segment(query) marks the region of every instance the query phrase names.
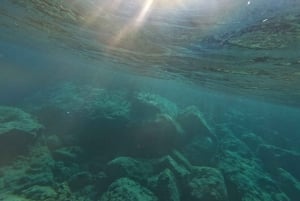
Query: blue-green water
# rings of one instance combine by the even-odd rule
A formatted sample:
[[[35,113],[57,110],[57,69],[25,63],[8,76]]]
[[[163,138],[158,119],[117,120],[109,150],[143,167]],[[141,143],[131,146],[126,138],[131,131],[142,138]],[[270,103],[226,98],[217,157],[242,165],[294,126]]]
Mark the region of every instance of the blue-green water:
[[[216,0],[209,2],[191,0],[185,1],[152,0],[112,1],[98,0],[80,1],[2,0],[0,11],[0,200],[41,201],[68,200],[133,201],[137,200],[186,201],[298,201],[300,197],[300,119],[300,3],[294,0],[258,1]]]

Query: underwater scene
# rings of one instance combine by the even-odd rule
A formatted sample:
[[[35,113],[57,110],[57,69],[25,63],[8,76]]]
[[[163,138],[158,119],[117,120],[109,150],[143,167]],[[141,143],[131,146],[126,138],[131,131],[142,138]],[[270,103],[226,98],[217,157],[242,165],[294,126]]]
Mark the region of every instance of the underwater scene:
[[[300,201],[300,0],[84,0],[1,0],[0,7],[0,201]]]

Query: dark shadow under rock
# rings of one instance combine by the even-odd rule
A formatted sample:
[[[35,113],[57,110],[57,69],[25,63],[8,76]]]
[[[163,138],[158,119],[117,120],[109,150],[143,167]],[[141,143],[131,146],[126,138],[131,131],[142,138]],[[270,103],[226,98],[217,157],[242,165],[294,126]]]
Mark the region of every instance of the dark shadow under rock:
[[[44,127],[40,124],[29,114],[17,108],[0,106],[0,165],[8,164],[14,160],[17,156],[26,154],[30,146],[34,143],[38,136],[39,131]]]

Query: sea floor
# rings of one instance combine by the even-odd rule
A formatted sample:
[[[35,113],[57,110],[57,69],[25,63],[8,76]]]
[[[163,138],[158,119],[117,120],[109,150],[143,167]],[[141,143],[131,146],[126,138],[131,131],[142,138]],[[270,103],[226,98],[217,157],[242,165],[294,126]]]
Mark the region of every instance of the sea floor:
[[[4,105],[0,106],[0,200],[7,201],[90,201],[94,200],[105,201],[153,201],[157,200],[166,201],[297,201],[300,197],[300,152],[297,134],[287,134],[271,125],[267,126],[263,116],[255,118],[248,113],[235,107],[226,112],[219,109],[219,116],[223,115],[223,120],[209,116],[203,105],[180,104],[160,94],[145,90],[110,89],[67,82],[31,95],[23,102],[13,106]]]

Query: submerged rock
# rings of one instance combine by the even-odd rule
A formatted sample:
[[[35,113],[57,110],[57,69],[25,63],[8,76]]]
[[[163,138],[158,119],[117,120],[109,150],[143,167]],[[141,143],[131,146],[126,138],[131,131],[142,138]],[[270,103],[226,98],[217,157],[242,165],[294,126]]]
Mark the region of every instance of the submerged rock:
[[[50,148],[58,148],[65,145],[69,146],[76,145],[81,146],[91,154],[107,153],[108,155],[112,153],[134,154],[138,153],[142,156],[155,156],[167,153],[173,149],[178,142],[182,134],[181,126],[176,122],[175,118],[178,113],[178,109],[176,105],[170,101],[156,94],[141,91],[129,94],[126,90],[108,90],[91,86],[82,86],[68,83],[57,87],[44,93],[38,94],[30,99],[28,104],[24,107],[38,115],[41,120],[47,127],[46,134],[50,136],[55,136],[56,139],[47,137],[47,142]]]
[[[18,108],[10,107],[0,106],[0,165],[6,164],[12,161],[16,156],[24,154],[28,151],[29,146],[33,144],[37,136],[39,131],[44,127],[36,121],[31,115]]]
[[[139,155],[144,156],[161,156],[168,153],[178,145],[183,136],[183,132],[179,124],[170,116],[166,114],[159,114],[152,120],[146,121],[132,127],[132,132],[129,137],[132,139],[133,145],[135,148],[133,151]]]
[[[49,186],[43,186],[36,185],[29,187],[30,188],[24,190],[22,193],[25,197],[30,199],[33,200],[54,200],[56,198],[57,194],[53,188]]]
[[[283,191],[288,195],[291,200],[292,201],[298,201],[300,197],[300,182],[295,178],[288,172],[285,170],[281,168],[279,168],[277,172],[277,178],[278,184]]]
[[[81,156],[83,151],[82,151],[80,147],[76,146],[71,146],[73,147],[63,147],[52,152],[52,154],[53,158],[57,161],[62,161],[66,163],[74,162],[78,161]]]
[[[128,178],[123,177],[117,180],[110,185],[107,191],[103,195],[100,200],[101,201],[113,201],[111,200],[118,201],[136,201],[140,200],[147,201],[156,201],[158,200],[156,196],[148,189],[144,187],[143,187],[138,183]]]
[[[216,169],[208,167],[194,167],[192,172],[189,177],[187,184],[185,187],[186,189],[185,195],[187,199],[187,200],[192,201],[228,201],[227,191],[224,180],[223,176],[220,171]]]
[[[192,138],[196,136],[206,137],[215,139],[215,137],[208,125],[203,116],[197,107],[193,106],[190,106],[185,109],[178,115],[177,120],[184,130],[185,130],[187,139],[188,138]]]
[[[267,201],[288,201],[290,200],[284,192],[277,185],[275,180],[271,178],[269,174],[264,170],[261,164],[253,154],[251,150],[241,141],[237,138],[229,131],[224,131],[224,135],[220,140],[222,148],[218,156],[218,162],[217,166],[221,171],[224,176],[225,182],[226,183],[229,200],[234,200],[249,201],[247,200],[260,201],[262,200]]]
[[[23,195],[28,198],[32,196],[37,200],[44,200],[36,198],[43,195],[42,191],[53,187],[55,182],[53,172],[52,174],[52,169],[54,162],[47,148],[43,147],[35,147],[28,156],[14,162],[12,165],[4,167],[3,169],[0,169],[3,173],[0,180],[0,184],[3,184],[3,186],[0,185],[0,195],[8,195],[10,194]]]
[[[258,149],[258,155],[262,160],[264,164],[264,165],[271,173],[276,174],[278,168],[282,168],[286,170],[291,173],[294,177],[300,180],[300,154],[296,152],[276,147],[276,146],[271,145],[267,145],[263,144],[265,145],[260,145]]]
[[[106,171],[111,181],[119,178],[122,177],[127,177],[135,180],[141,182],[145,181],[152,173],[153,175],[153,165],[151,162],[147,161],[139,160],[129,157],[119,157],[114,159],[107,164]]]
[[[90,184],[92,184],[92,176],[89,172],[85,171],[81,171],[83,172],[79,172],[71,176],[69,180],[68,181],[69,186],[72,191],[76,191],[81,189]]]
[[[138,92],[132,100],[132,110],[131,117],[134,119],[140,119],[147,120],[153,118],[155,118],[156,115],[161,113],[166,114],[173,118],[177,116],[179,112],[179,109],[178,109],[176,104],[165,98],[157,94],[146,92],[140,91],[142,92]]]
[[[110,161],[107,165],[106,171],[110,181],[114,181],[120,178],[126,178],[134,180],[144,187],[150,189],[156,196],[158,200],[171,201],[189,200],[194,201],[228,201],[227,191],[222,173],[217,169],[209,167],[204,167],[192,166],[186,158],[177,151],[175,151],[170,155],[155,159],[136,159],[128,157],[120,157]]]
[[[263,139],[259,136],[253,133],[249,132],[242,134],[240,138],[241,138],[241,139],[252,151],[256,152],[259,146],[264,143]]]
[[[213,157],[216,153],[217,149],[217,139],[207,124],[201,113],[198,108],[194,106],[190,106],[184,110],[178,115],[177,120],[180,125],[184,131],[184,140],[182,149],[185,154],[193,164],[198,165],[209,165],[209,164]]]
[[[156,194],[159,198],[159,200],[170,201],[180,201],[180,193],[176,179],[176,178],[170,169],[166,168],[165,170],[159,173],[159,175],[149,178],[148,184],[150,187]]]

